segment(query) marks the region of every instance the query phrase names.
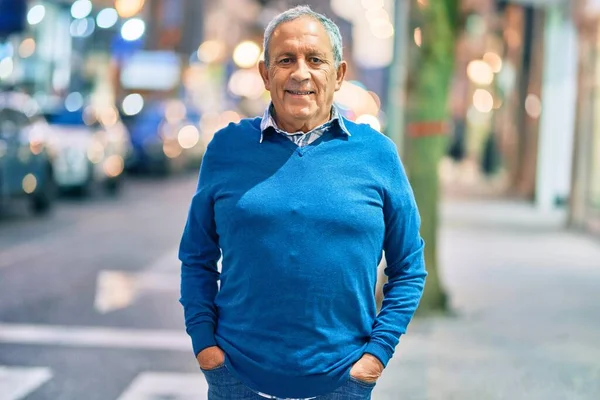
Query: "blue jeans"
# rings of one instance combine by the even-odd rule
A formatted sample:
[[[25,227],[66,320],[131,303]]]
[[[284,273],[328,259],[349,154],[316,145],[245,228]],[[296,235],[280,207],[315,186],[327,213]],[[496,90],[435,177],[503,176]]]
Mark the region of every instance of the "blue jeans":
[[[231,374],[225,365],[209,370],[203,370],[208,386],[208,400],[266,400],[266,398],[256,393],[242,383]],[[315,398],[315,400],[370,400],[372,391],[376,383],[369,383],[360,381],[350,377],[348,381],[333,392],[326,395]]]

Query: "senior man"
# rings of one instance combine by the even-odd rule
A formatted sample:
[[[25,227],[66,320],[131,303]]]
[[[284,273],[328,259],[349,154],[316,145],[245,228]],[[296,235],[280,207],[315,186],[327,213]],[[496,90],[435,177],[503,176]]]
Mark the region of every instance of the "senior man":
[[[334,92],[340,89],[348,66],[343,60],[340,30],[331,20],[303,5],[280,14],[267,26],[264,37],[265,60],[258,67],[272,101],[262,118],[244,119],[217,132],[206,151],[178,254],[182,263],[181,302],[184,308],[186,324],[197,360],[208,382],[208,399],[370,399],[371,392],[417,308],[423,290],[426,274],[423,256],[423,241],[419,234],[420,219],[414,197],[393,142],[368,126],[345,120],[333,105]],[[388,281],[381,310],[377,315],[374,287],[383,249],[386,256]],[[222,254],[222,270],[216,267]]]

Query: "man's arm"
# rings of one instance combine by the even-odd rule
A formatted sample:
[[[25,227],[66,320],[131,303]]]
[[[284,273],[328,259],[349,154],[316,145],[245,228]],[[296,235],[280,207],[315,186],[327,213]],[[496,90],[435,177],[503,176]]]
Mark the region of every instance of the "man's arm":
[[[202,350],[216,345],[214,333],[217,320],[217,316],[214,300],[218,290],[218,281],[220,274],[216,266],[221,254],[219,246],[214,216],[214,199],[210,183],[211,173],[210,166],[211,154],[209,145],[202,163],[197,190],[192,200],[186,224],[181,241],[179,251],[179,258],[182,262],[181,273],[181,293],[180,302],[183,306],[184,310],[186,329],[192,340],[193,350],[196,357]]]
[[[394,151],[392,163],[389,167],[390,174],[386,185],[383,211],[386,228],[384,242],[384,247],[387,264],[385,271],[389,281],[383,287],[384,296],[381,310],[375,322],[369,343],[365,352],[375,356],[385,367],[391,358],[398,343],[400,336],[406,332],[407,327],[417,308],[424,289],[426,274],[423,249],[424,243],[419,233],[420,225],[420,218],[414,196],[406,175],[396,151]]]

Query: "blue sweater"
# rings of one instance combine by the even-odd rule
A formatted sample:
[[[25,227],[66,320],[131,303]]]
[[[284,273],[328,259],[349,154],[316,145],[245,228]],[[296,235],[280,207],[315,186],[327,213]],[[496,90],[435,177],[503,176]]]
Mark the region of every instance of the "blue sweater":
[[[193,197],[178,256],[182,262],[181,301],[184,308],[186,326],[196,355],[206,347],[217,345],[226,353],[226,365],[230,372],[251,389],[284,398],[312,397],[331,392],[347,380],[352,364],[369,352],[386,365],[415,311],[423,291],[426,274],[423,256],[423,241],[419,234],[420,219],[413,195],[393,142],[367,125],[359,125],[343,120],[352,136],[342,135],[337,124],[311,145],[300,148],[283,136],[271,131],[260,141],[260,118],[243,120],[217,132],[207,149],[201,168],[197,190]],[[383,308],[377,316],[374,290],[383,249],[385,251],[389,281],[384,288]],[[222,272],[216,267],[222,251]]]

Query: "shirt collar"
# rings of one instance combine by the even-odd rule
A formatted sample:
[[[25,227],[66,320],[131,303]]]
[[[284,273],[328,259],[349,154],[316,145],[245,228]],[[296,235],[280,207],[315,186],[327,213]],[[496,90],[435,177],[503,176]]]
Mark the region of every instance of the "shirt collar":
[[[269,128],[272,128],[276,130],[282,130],[278,127],[273,115],[273,105],[271,102],[268,107],[265,109],[260,126],[261,133],[260,138],[260,143],[264,142],[263,141],[265,131]],[[331,119],[321,126],[328,124],[330,125],[335,122],[337,122],[338,126],[343,134],[347,136],[351,136],[350,132],[349,132],[339,111],[335,105],[332,105]],[[318,127],[314,129],[318,129]]]

